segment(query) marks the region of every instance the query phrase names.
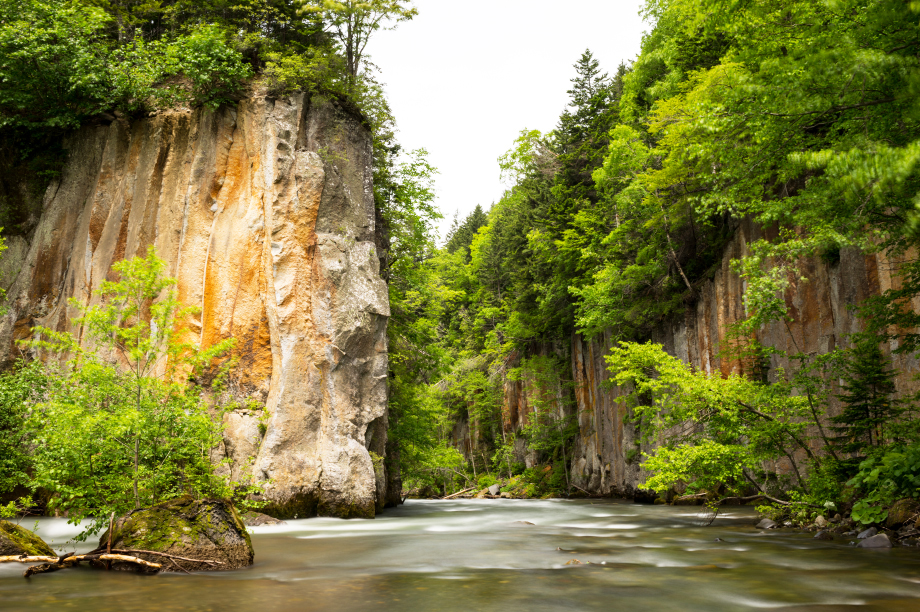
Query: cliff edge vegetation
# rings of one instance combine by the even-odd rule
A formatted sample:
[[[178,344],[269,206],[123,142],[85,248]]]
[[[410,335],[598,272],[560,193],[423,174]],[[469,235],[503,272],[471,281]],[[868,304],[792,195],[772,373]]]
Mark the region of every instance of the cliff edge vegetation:
[[[573,338],[601,339],[608,349],[606,387],[636,441],[622,459],[635,467],[640,485],[665,499],[697,493],[714,501],[732,495],[759,499],[775,513],[807,522],[819,514],[842,512],[865,524],[883,521],[895,500],[920,497],[916,405],[917,298],[920,293],[918,243],[920,5],[899,0],[782,1],[649,0],[643,12],[650,24],[637,59],[607,75],[589,50],[578,59],[566,109],[550,133],[525,130],[499,163],[509,188],[497,203],[456,220],[445,245],[429,260],[418,298],[418,326],[426,348],[411,392],[437,425],[426,431],[443,442],[441,464],[423,456],[405,471],[419,485],[447,491],[473,486],[483,474],[545,484],[546,467],[557,474],[554,488],[533,484],[531,495],[574,493],[572,448],[607,434],[602,421],[576,414],[576,359]],[[694,367],[649,341],[664,326],[693,311],[744,223],[759,229],[729,270],[741,279],[743,312],[733,325],[719,319],[714,339],[723,367]],[[841,337],[825,336],[822,350],[807,349],[799,330],[820,324],[795,295],[811,282],[819,293],[832,291],[857,322]],[[884,262],[884,286],[847,287],[840,258]],[[766,340],[769,326],[779,326],[782,344]],[[832,283],[805,275],[817,266]],[[852,299],[865,288],[868,299]]]

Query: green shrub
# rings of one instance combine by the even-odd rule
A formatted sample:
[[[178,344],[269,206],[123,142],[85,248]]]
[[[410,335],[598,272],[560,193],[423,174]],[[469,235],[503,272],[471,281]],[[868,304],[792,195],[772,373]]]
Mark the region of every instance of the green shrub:
[[[477,482],[479,489],[484,489],[490,487],[498,482],[497,478],[491,474],[484,474],[479,477]]]
[[[852,511],[852,519],[864,524],[880,523],[887,518],[887,507],[897,499],[906,498],[920,498],[920,444],[915,443],[910,445],[893,447],[877,455],[868,458],[859,465],[859,471],[847,484],[854,487],[858,496]]]
[[[180,37],[166,46],[169,70],[177,74],[182,74],[191,81],[191,102],[196,105],[205,104],[214,108],[236,100],[245,80],[253,75],[251,67],[244,62],[242,54],[230,45],[224,32],[215,25],[199,29],[189,36]]]
[[[295,54],[275,52],[266,54],[266,63],[263,72],[270,95],[280,96],[298,91],[311,92],[322,91],[340,93],[344,92],[344,83],[341,78],[341,57],[313,50],[310,54]]]

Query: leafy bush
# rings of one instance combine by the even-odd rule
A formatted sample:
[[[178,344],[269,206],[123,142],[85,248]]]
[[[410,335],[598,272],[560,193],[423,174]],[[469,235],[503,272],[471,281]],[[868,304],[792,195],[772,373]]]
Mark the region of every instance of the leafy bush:
[[[225,34],[213,25],[199,30],[188,36],[180,37],[166,47],[169,69],[185,76],[191,81],[191,102],[196,105],[205,104],[214,108],[233,101],[242,88],[242,83],[253,74],[251,67],[243,62],[242,55],[228,44]]]
[[[0,0],[0,92],[0,127],[19,126],[30,128],[77,128],[84,117],[101,112],[112,105],[112,85],[105,61],[108,51],[101,34],[107,18],[103,11],[74,3],[44,2],[37,0]]]
[[[322,91],[344,93],[344,84],[341,78],[341,59],[334,55],[318,52],[307,54],[298,54],[271,52],[266,55],[266,64],[263,72],[270,94],[278,96],[298,91],[313,92]]]
[[[867,459],[860,464],[858,473],[848,483],[861,495],[852,508],[852,518],[864,524],[879,523],[887,518],[887,506],[899,498],[920,498],[920,443],[904,446],[894,447]]]
[[[65,510],[73,523],[90,516],[98,519],[90,532],[97,530],[111,511],[118,514],[183,494],[229,497],[234,493],[231,483],[216,475],[210,452],[220,441],[221,425],[210,412],[221,413],[220,406],[208,405],[201,390],[187,384],[189,372],[200,373],[228,350],[233,341],[224,341],[205,350],[180,342],[178,323],[193,312],[176,300],[175,280],[161,276],[166,264],[151,249],[147,257],[118,262],[112,267],[122,280],[101,284],[102,303],[88,308],[73,300],[73,305],[84,312],[78,321],[89,344],[81,344],[69,333],[37,328],[40,338],[31,342],[32,347],[65,353],[72,357],[66,364],[39,366],[45,382],[39,402],[33,408],[26,422],[34,443],[32,488],[51,492],[50,509]]]
[[[32,443],[32,431],[25,426],[33,404],[41,398],[47,383],[43,369],[39,363],[18,362],[13,370],[0,374],[0,494],[15,492],[30,483],[30,474],[33,470],[33,462],[26,450]]]
[[[490,487],[498,482],[497,478],[491,474],[484,474],[479,477],[477,482],[479,489],[484,489]]]

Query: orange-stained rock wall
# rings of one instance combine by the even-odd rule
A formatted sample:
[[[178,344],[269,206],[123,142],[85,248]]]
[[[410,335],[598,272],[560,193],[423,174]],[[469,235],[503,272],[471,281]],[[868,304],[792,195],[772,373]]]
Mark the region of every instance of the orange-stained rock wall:
[[[772,323],[756,334],[762,343],[792,353],[824,354],[838,347],[846,346],[848,335],[860,330],[861,324],[852,307],[868,297],[896,286],[898,262],[889,260],[882,254],[866,255],[844,248],[838,262],[832,263],[816,258],[801,262],[801,277],[792,278],[785,299],[793,321]],[[603,385],[608,378],[604,358],[612,345],[609,334],[589,340],[577,335],[572,338],[571,360],[575,399],[580,430],[571,467],[574,484],[593,493],[631,495],[645,478],[631,449],[638,449],[634,427],[628,423],[626,406],[617,399],[624,391]],[[698,300],[680,316],[659,325],[648,340],[662,344],[667,352],[703,371],[726,375],[743,367],[737,360],[722,359],[719,354],[731,324],[744,317],[744,282],[730,267],[731,261],[747,254],[749,244],[765,236],[755,224],[745,221],[740,224],[714,276],[702,286]],[[912,379],[920,369],[916,359],[894,354],[893,364],[899,374],[896,382],[900,393],[916,392],[918,383]],[[773,355],[769,364],[768,377],[774,377],[777,369],[789,367],[788,359]],[[832,415],[838,413],[840,406],[833,398],[829,409]]]
[[[231,108],[165,113],[142,120],[87,127],[67,140],[68,160],[61,176],[44,194],[41,217],[31,238],[13,240],[2,270],[15,277],[8,291],[10,311],[0,322],[0,340],[14,357],[21,351],[14,341],[27,338],[35,325],[82,334],[70,321],[79,313],[67,300],[95,303],[101,281],[113,278],[112,263],[155,249],[177,281],[180,301],[201,308],[187,323],[186,338],[204,348],[232,336],[239,365],[231,377],[237,396],[254,399],[258,406],[228,414],[223,452],[231,458],[234,477],[248,471],[268,483],[269,510],[280,516],[308,515],[373,516],[384,500],[367,447],[385,435],[386,394],[388,298],[376,251],[370,133],[360,120],[327,100],[296,95],[285,99],[250,98]]]

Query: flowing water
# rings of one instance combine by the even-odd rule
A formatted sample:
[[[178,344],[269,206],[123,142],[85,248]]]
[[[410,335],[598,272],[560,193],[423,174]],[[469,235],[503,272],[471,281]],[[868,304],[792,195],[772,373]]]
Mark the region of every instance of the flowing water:
[[[636,505],[614,500],[497,500],[411,501],[372,520],[307,519],[252,529],[256,564],[246,570],[189,575],[171,574],[144,576],[79,568],[23,579],[20,564],[0,565],[0,610],[167,611],[171,610],[249,612],[372,610],[530,610],[729,611],[771,608],[805,611],[867,610],[920,611],[920,552],[915,549],[872,550],[852,548],[848,540],[815,541],[809,533],[755,530],[753,509],[737,507],[723,513],[707,528],[697,508]],[[61,519],[41,519],[38,533],[56,547],[76,532]],[[583,564],[566,564],[575,558]]]

